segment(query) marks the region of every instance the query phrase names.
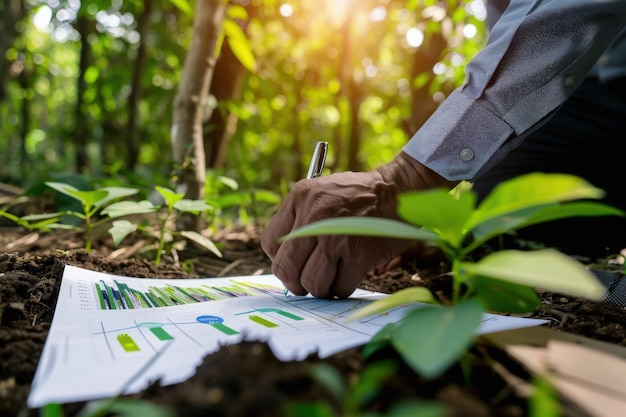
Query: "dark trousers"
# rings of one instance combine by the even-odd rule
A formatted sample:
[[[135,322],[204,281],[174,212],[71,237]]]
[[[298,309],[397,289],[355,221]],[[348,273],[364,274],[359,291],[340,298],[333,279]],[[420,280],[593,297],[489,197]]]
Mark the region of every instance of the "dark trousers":
[[[587,79],[551,120],[527,138],[524,142],[497,165],[473,184],[480,200],[495,186],[502,181],[530,172],[567,173],[579,176],[605,191],[606,195],[602,202],[626,210],[626,154],[623,149],[626,142],[626,78],[602,86],[596,79]],[[516,236],[505,239],[506,246],[519,246],[529,242],[538,242],[573,255],[601,257],[617,254],[621,249],[626,248],[626,217],[583,217],[556,221],[523,229],[517,232]]]

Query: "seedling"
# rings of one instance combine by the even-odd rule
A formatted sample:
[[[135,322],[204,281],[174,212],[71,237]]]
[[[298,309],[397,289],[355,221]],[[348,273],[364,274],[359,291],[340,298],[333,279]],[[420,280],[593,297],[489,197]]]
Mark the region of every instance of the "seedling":
[[[101,189],[89,191],[82,191],[68,184],[56,182],[45,182],[49,187],[80,202],[82,207],[82,212],[73,211],[69,210],[61,213],[54,213],[53,216],[66,215],[72,216],[80,219],[83,223],[83,228],[85,236],[85,248],[89,253],[92,248],[92,232],[95,227],[108,220],[104,218],[94,222],[94,218],[96,214],[109,204],[116,200],[136,194],[138,190],[133,188],[119,187],[106,187]]]
[[[166,246],[167,226],[170,222],[174,222],[183,213],[190,213],[197,214],[211,210],[212,206],[201,200],[195,200],[183,199],[185,195],[157,185],[156,190],[164,199],[164,206],[158,205],[146,200],[138,202],[130,201],[124,201],[112,204],[103,210],[103,214],[113,219],[131,214],[143,214],[160,211],[165,213],[159,217],[159,224],[157,236],[158,242],[155,258],[155,264],[159,265]],[[112,226],[109,230],[114,239],[115,247],[129,234],[138,229],[136,225],[127,220],[114,221]],[[189,239],[202,246],[221,257],[221,253],[213,242],[195,231],[180,231],[180,235]]]
[[[365,367],[356,380],[351,384],[346,383],[340,372],[334,367],[324,364],[313,365],[310,369],[311,376],[332,395],[341,409],[341,413],[336,413],[328,403],[324,402],[311,403],[307,402],[295,402],[287,406],[286,414],[290,416],[333,417],[339,416],[348,417],[366,416],[371,417],[407,417],[411,416],[434,417],[441,417],[445,415],[445,407],[441,404],[424,401],[407,401],[394,404],[387,413],[369,412],[364,411],[368,404],[375,400],[382,390],[384,383],[394,375],[397,370],[397,363],[393,360],[375,362]]]
[[[622,211],[592,200],[600,199],[604,193],[581,178],[564,174],[531,173],[500,184],[477,207],[475,194],[471,189],[452,192],[441,189],[399,195],[398,213],[402,221],[362,217],[345,217],[325,220],[305,226],[283,237],[289,239],[307,236],[337,234],[370,236],[429,241],[438,246],[450,261],[453,279],[453,291],[450,305],[443,306],[425,287],[415,287],[401,290],[358,311],[351,319],[358,319],[385,311],[410,302],[422,302],[431,304],[412,311],[399,323],[382,329],[365,348],[367,354],[390,342],[416,372],[426,377],[437,377],[460,357],[472,343],[485,310],[509,313],[531,312],[542,304],[534,289],[540,288],[590,299],[601,299],[605,289],[587,268],[572,258],[552,249],[532,251],[504,250],[490,254],[476,262],[469,261],[469,255],[492,238],[532,225],[573,216],[624,216]]]

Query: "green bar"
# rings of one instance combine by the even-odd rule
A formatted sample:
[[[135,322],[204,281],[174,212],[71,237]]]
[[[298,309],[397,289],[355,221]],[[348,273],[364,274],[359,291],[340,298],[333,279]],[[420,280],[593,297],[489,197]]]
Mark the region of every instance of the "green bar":
[[[169,299],[169,294],[167,294],[160,289],[162,288],[155,287],[151,287],[151,291],[155,293],[159,300],[161,305],[164,306],[169,306],[174,305],[176,304]]]
[[[99,299],[100,307],[101,310],[107,310],[106,303],[102,294],[102,290],[99,284],[97,282],[95,285],[98,298]]]
[[[152,327],[148,329],[158,338],[158,339],[162,341],[175,339],[161,327]]]
[[[132,338],[131,336],[125,333],[122,333],[117,336],[118,343],[119,342],[124,350],[124,351],[129,352],[140,351],[139,347]]]
[[[143,293],[139,291],[135,290],[133,290],[134,295],[139,299],[143,308],[149,308],[153,307],[148,297]]]
[[[102,281],[100,282],[104,285],[108,298],[109,304],[109,308],[113,310],[117,309],[116,308],[116,304],[113,292],[110,286],[106,285],[107,284]]]
[[[153,303],[155,307],[160,307],[161,305],[161,304],[157,297],[151,293],[146,293],[145,296]]]
[[[187,303],[194,303],[199,301],[194,298],[194,297],[187,292],[184,288],[176,286],[174,288],[185,296],[190,301]]]
[[[176,300],[177,303],[181,305],[183,304],[187,304],[184,299],[181,298],[176,292],[175,288],[169,287],[165,287],[165,291],[169,294],[169,296],[175,300]]]
[[[277,310],[276,313],[284,316],[291,319],[296,320],[303,320],[305,319],[301,317],[291,313],[287,312],[283,310]]]
[[[124,284],[119,283],[116,279],[114,281],[121,295],[124,299],[126,303],[127,309],[134,309],[134,305],[128,294],[127,286]]]
[[[279,324],[274,323],[259,316],[251,315],[253,316],[249,316],[249,319],[257,323],[269,328],[277,327],[278,325]]]
[[[220,331],[228,335],[232,335],[239,334],[239,332],[221,323],[212,323],[211,326]]]

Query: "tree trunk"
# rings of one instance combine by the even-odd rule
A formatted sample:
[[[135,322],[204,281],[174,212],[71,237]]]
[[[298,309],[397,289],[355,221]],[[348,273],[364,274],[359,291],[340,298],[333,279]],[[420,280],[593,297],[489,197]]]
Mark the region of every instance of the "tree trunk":
[[[78,173],[82,172],[89,167],[89,163],[86,150],[89,142],[88,122],[89,118],[84,109],[84,96],[86,89],[85,74],[91,60],[91,50],[88,38],[90,32],[91,22],[87,17],[79,13],[76,23],[76,29],[80,35],[80,41],[81,47],[79,61],[79,74],[77,78],[77,99],[75,105],[75,131],[73,136],[75,147],[75,168]]]
[[[143,3],[143,10],[139,16],[137,24],[137,30],[140,35],[140,41],[138,46],[136,59],[133,69],[131,84],[131,92],[129,96],[129,116],[127,126],[127,134],[128,152],[127,167],[130,171],[134,171],[138,159],[140,147],[140,141],[138,133],[139,111],[139,105],[142,94],[142,79],[146,58],[146,53],[148,46],[148,34],[153,5],[153,0],[145,0]]]
[[[204,141],[206,166],[210,168],[220,168],[224,166],[228,145],[235,131],[238,117],[223,108],[217,107],[212,112],[205,125],[203,143]],[[224,42],[221,53],[216,65],[214,75],[215,82],[211,83],[210,93],[215,97],[218,104],[228,100],[234,100],[239,97],[244,79],[245,69],[233,53],[228,43]]]
[[[437,108],[437,104],[433,99],[430,91],[433,80],[432,73],[430,79],[425,85],[418,88],[412,87],[411,102],[411,115],[409,119],[404,121],[403,128],[410,138],[425,122]],[[410,79],[413,80],[419,75],[425,72],[431,73],[433,67],[441,58],[442,52],[447,45],[445,40],[439,33],[432,33],[427,40],[413,55],[413,59],[410,71]]]
[[[179,183],[185,187],[186,197],[192,199],[203,199],[206,173],[205,156],[202,129],[203,114],[215,66],[217,41],[220,34],[226,6],[224,0],[201,0],[196,3],[192,41],[184,65],[180,83],[173,103],[174,107],[172,130],[172,145],[173,159],[180,171]],[[186,229],[199,231],[202,226],[200,216],[191,217],[186,216],[181,222],[180,226]]]
[[[25,16],[26,12],[22,0],[2,0],[0,3],[0,87],[0,102],[6,97],[6,83],[8,75],[8,71],[10,64],[6,58],[6,52],[13,46],[15,39],[18,35],[16,24]]]
[[[361,143],[362,134],[361,129],[361,123],[359,119],[359,113],[361,105],[363,101],[363,95],[362,86],[352,78],[349,83],[350,88],[348,96],[350,116],[348,143],[348,171],[363,171],[362,162],[358,159],[358,155]]]

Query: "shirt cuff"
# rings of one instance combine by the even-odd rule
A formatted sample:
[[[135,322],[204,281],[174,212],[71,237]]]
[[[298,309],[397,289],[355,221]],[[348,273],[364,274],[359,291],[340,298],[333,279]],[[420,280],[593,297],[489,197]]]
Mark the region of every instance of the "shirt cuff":
[[[416,160],[450,181],[472,180],[514,132],[514,129],[499,116],[483,106],[465,96],[458,88],[446,99],[404,147],[403,151]],[[482,137],[475,137],[478,131]]]

